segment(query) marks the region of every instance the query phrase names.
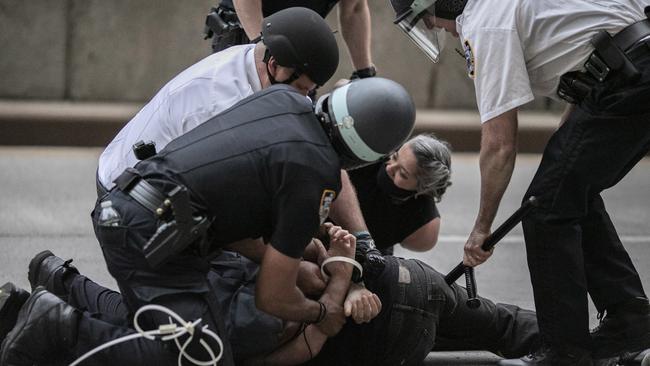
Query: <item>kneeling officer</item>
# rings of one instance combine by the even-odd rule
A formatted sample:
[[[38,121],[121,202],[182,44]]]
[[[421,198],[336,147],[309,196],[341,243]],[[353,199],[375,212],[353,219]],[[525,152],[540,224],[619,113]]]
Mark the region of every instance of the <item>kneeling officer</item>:
[[[369,78],[350,83],[321,98],[315,112],[310,101],[290,86],[276,85],[255,94],[171,142],[156,155],[127,170],[115,181],[116,186],[98,202],[93,215],[94,227],[110,273],[116,280],[131,314],[145,304],[162,304],[188,320],[200,319],[212,329],[224,334],[219,327],[221,314],[206,279],[210,259],[223,245],[245,239],[262,237],[269,243],[262,260],[256,295],[257,306],[268,313],[287,320],[318,324],[326,334],[336,334],[345,321],[341,306],[325,294],[319,301],[308,300],[295,285],[302,252],[327,216],[330,205],[340,190],[340,171],[376,161],[401,145],[413,128],[415,113],[412,99],[400,85],[387,79]],[[118,325],[88,316],[44,290],[38,290],[25,302],[13,331],[8,334],[3,346],[0,364],[25,364],[49,362],[61,355],[69,361],[108,341],[135,332],[131,327]],[[93,361],[104,364],[174,364],[178,355],[173,345],[139,339],[120,344],[93,356]],[[143,329],[153,329],[168,321],[165,314],[148,316],[144,321]],[[340,291],[346,291],[352,270],[349,264],[341,264]],[[232,364],[226,341],[223,364]]]

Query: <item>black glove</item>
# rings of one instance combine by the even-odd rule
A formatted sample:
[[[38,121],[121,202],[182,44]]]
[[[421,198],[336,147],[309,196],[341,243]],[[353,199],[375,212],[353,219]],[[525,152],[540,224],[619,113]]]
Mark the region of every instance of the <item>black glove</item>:
[[[350,78],[350,80],[359,79],[376,76],[376,69],[372,64],[370,67],[362,69],[357,70],[353,72]]]
[[[381,274],[385,266],[385,259],[380,251],[376,247],[374,241],[371,236],[367,231],[363,231],[354,233],[356,240],[356,245],[355,260],[361,264],[363,268],[363,276],[366,278],[373,278]]]

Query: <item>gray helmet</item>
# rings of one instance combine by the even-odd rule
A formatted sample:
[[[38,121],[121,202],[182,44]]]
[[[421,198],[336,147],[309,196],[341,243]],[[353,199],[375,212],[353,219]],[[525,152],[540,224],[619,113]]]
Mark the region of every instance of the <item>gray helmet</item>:
[[[432,15],[441,18],[453,20],[462,13],[466,4],[467,0],[390,0],[391,5],[396,15],[394,22],[423,52],[435,62],[439,61],[439,55],[444,47],[445,31],[440,28],[431,28],[422,19],[428,15]]]
[[[337,43],[332,31],[322,17],[311,9],[300,7],[291,7],[277,12],[263,19],[261,34],[261,39],[269,52],[281,66],[295,68],[299,74],[305,72],[317,85],[322,85],[329,80],[338,67],[339,55]]]
[[[335,149],[341,158],[342,169],[354,169],[374,162],[389,154],[402,145],[411,133],[415,122],[415,108],[412,99],[408,93],[399,83],[383,78],[375,77],[353,81],[319,98],[316,107],[316,113],[322,121]]]

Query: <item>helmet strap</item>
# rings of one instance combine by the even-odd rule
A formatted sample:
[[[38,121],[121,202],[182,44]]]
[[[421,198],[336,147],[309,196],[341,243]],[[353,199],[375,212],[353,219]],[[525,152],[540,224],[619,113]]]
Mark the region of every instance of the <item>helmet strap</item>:
[[[300,77],[302,73],[296,70],[285,80],[281,81],[276,80],[274,76],[270,73],[268,64],[270,60],[271,56],[270,51],[266,48],[264,56],[263,61],[266,65],[266,69],[269,80],[272,85],[279,84],[284,84],[289,85]]]

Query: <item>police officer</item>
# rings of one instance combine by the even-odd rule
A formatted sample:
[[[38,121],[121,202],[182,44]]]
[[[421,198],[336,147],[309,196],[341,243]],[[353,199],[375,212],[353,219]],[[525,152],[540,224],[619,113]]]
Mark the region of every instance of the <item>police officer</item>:
[[[129,311],[133,313],[143,305],[152,303],[166,306],[186,319],[200,318],[214,330],[219,329],[219,311],[207,280],[210,257],[223,245],[247,238],[266,237],[269,244],[261,264],[255,302],[260,309],[283,319],[315,323],[327,334],[334,334],[341,328],[344,318],[339,304],[330,300],[327,292],[317,301],[307,299],[295,286],[298,267],[304,248],[328,214],[330,205],[340,190],[340,169],[354,167],[375,161],[399,146],[412,130],[415,113],[412,99],[398,83],[374,77],[333,91],[328,109],[314,112],[310,101],[289,85],[277,85],[257,93],[171,142],[158,154],[125,171],[116,181],[116,185],[96,206],[93,218],[95,231],[111,274],[116,280]],[[85,316],[46,290],[38,288],[23,306],[14,328],[3,342],[0,364],[31,364],[54,360],[54,354],[69,358],[77,357],[92,348],[120,336],[133,333],[132,329]],[[102,362],[116,364],[170,363],[177,359],[174,350],[158,342],[137,339],[102,353]],[[345,293],[352,269],[342,263],[328,286]],[[150,330],[167,321],[163,315],[145,318],[143,327]],[[230,364],[227,352],[224,364]]]
[[[468,74],[474,81],[482,126],[480,158],[481,178],[481,201],[477,219],[465,247],[464,263],[476,267],[492,254],[479,248],[488,235],[500,201],[511,177],[516,155],[517,109],[537,96],[560,97],[571,103],[560,127],[548,142],[539,168],[524,197],[537,196],[541,206],[523,220],[524,232],[539,324],[546,347],[530,357],[502,364],[537,365],[590,365],[593,359],[602,359],[650,347],[650,306],[638,275],[605,209],[600,192],[617,184],[650,149],[650,107],[646,101],[650,88],[650,62],[648,9],[641,0],[564,2],[519,0],[468,0],[408,1],[392,0],[399,26],[433,59],[437,59],[440,50],[439,33],[446,31],[460,37],[465,53]],[[600,326],[590,337],[588,326],[587,292],[599,311],[607,313]]]
[[[262,18],[291,6],[298,6],[310,8],[324,19],[338,2],[339,5],[339,18],[342,35],[348,47],[352,63],[355,69],[351,78],[371,77],[375,75],[376,71],[371,58],[370,15],[367,0],[295,0],[289,1],[267,0],[221,0],[217,8],[213,8],[211,12],[206,19],[206,38],[213,37],[212,48],[214,53],[235,45],[245,44],[257,37],[261,30]]]
[[[211,55],[188,68],[168,82],[126,125],[111,142],[100,156],[98,168],[98,191],[105,191],[113,186],[113,181],[125,168],[134,166],[139,159],[131,148],[139,141],[155,143],[155,149],[161,150],[168,142],[218,114],[244,98],[275,83],[288,83],[305,94],[311,89],[328,81],[337,68],[339,55],[335,39],[329,26],[312,10],[295,7],[278,12],[264,19],[266,25],[261,33],[261,41],[256,44],[244,45]]]

